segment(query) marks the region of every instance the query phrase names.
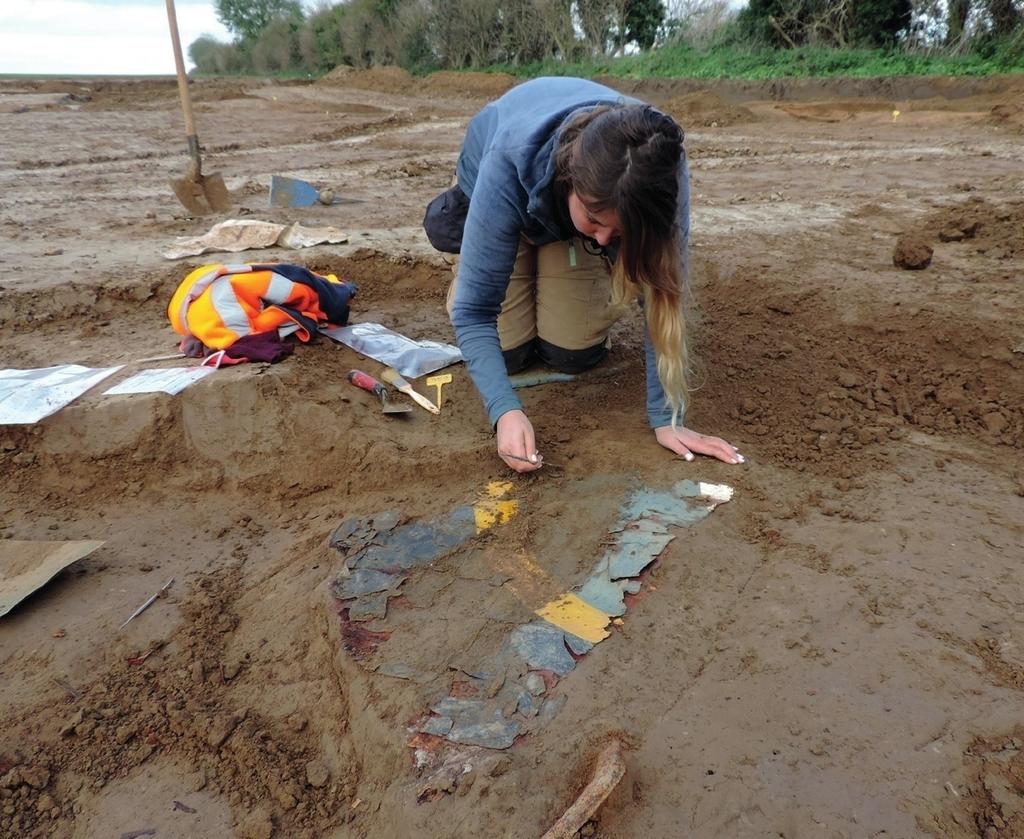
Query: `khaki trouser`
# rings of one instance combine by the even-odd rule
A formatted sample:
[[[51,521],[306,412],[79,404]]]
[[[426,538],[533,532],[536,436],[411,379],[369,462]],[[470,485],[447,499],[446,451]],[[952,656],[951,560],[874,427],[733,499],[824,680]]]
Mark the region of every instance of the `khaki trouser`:
[[[523,237],[497,322],[502,351],[516,349],[538,337],[556,347],[568,350],[584,350],[605,343],[610,329],[623,310],[611,305],[610,269],[604,257],[587,253],[580,238],[535,247]],[[455,276],[447,293],[447,311],[451,314],[458,277],[459,258],[455,255],[452,269]]]

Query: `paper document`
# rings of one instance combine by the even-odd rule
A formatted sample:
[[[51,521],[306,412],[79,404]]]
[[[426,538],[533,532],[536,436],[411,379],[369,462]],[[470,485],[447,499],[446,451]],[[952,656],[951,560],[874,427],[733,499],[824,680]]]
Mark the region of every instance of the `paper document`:
[[[0,370],[0,424],[29,424],[34,423],[56,412],[83,394],[104,379],[119,371],[123,366],[104,368],[90,368],[78,365],[68,364],[44,368],[22,370],[10,369]]]
[[[214,367],[198,367],[185,368],[158,368],[143,370],[105,391],[103,395],[115,395],[162,392],[171,395],[175,395],[191,384],[216,371]]]

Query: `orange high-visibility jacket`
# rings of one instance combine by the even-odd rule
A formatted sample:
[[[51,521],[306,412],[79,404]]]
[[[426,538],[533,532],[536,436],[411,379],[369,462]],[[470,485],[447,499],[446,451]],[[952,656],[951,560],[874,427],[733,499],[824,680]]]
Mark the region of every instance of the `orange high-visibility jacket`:
[[[175,331],[182,336],[195,338],[211,349],[225,349],[244,336],[272,331],[284,326],[297,325],[296,333],[301,341],[309,341],[319,325],[325,323],[344,325],[348,318],[348,302],[357,290],[355,286],[339,281],[335,275],[317,275],[300,266],[283,264],[256,265],[242,264],[213,264],[200,267],[189,273],[176,290],[168,307],[168,316]]]

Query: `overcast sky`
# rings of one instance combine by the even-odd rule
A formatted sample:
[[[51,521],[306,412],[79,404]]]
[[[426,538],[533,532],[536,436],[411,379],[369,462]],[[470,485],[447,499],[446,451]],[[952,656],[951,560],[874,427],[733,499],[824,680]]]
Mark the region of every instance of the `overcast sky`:
[[[0,0],[0,73],[105,75],[110,74],[173,74],[175,70],[164,0]],[[202,34],[209,34],[222,41],[231,41],[231,36],[216,19],[213,0],[175,0],[176,12],[186,65],[192,67],[187,54],[189,45]],[[745,4],[745,0],[729,0],[735,9]],[[313,7],[312,0],[304,4]]]
[[[0,73],[61,74],[174,74],[174,61],[164,0],[0,0]],[[231,36],[216,19],[212,0],[175,0],[176,13],[186,64],[191,67],[187,54],[188,45],[205,32],[227,42]]]

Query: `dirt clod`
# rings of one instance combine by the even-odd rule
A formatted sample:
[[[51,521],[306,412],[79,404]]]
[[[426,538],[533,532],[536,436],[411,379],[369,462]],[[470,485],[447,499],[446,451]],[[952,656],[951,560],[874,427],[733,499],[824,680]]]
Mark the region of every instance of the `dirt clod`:
[[[240,836],[244,839],[271,839],[274,832],[274,825],[269,811],[262,807],[257,807],[247,815],[238,828]]]
[[[893,254],[893,262],[896,267],[908,270],[922,270],[930,265],[933,254],[933,248],[925,241],[918,236],[909,235],[900,237],[897,241]]]
[[[326,764],[319,760],[315,760],[307,763],[305,768],[306,778],[309,785],[316,788],[323,787],[328,782],[330,775]]]

